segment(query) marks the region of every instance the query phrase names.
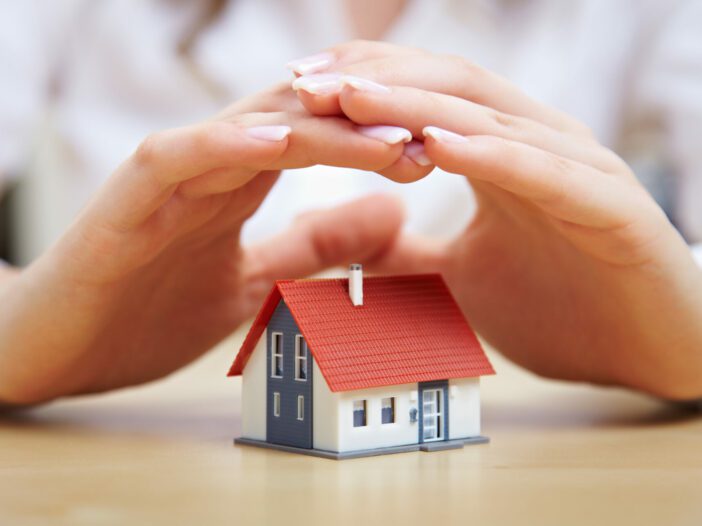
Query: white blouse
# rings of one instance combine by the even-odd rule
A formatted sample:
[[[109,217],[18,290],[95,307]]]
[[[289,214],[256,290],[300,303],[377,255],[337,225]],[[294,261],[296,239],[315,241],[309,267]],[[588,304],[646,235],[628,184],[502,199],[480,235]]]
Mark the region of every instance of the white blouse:
[[[353,37],[337,0],[230,0],[222,16],[201,35],[194,48],[192,64],[177,55],[176,46],[197,4],[175,0],[126,1],[122,0],[0,0],[0,174],[22,173],[27,179],[20,197],[21,253],[24,261],[36,256],[66,228],[93,192],[148,132],[205,118],[230,101],[289,77],[283,63]],[[412,0],[386,36],[387,41],[465,56],[505,76],[534,97],[559,108],[588,123],[602,142],[624,155],[690,240],[702,241],[702,36],[702,2],[698,0]],[[283,229],[297,213],[310,208],[330,206],[368,192],[385,191],[401,195],[409,207],[408,230],[439,236],[453,235],[466,225],[473,207],[470,191],[463,178],[437,171],[419,183],[398,185],[373,174],[323,167],[287,172],[243,231],[245,240],[259,239]]]

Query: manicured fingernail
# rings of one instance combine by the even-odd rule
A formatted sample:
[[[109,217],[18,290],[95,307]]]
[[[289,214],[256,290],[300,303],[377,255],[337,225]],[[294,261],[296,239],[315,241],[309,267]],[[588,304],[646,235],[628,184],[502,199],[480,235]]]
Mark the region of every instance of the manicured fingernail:
[[[335,61],[335,57],[332,53],[326,52],[317,54],[291,61],[286,64],[287,68],[300,75],[315,73],[322,71],[331,65]]]
[[[410,131],[404,128],[392,126],[378,125],[373,126],[357,126],[357,130],[363,135],[383,142],[392,145],[400,143],[406,143],[412,140],[412,135]]]
[[[326,95],[339,92],[342,86],[340,82],[341,74],[335,73],[317,74],[303,76],[299,77],[292,82],[292,87],[295,91],[300,90],[317,95]]]
[[[345,86],[349,86],[356,90],[375,93],[382,93],[386,94],[391,92],[390,88],[370,80],[350,75],[344,75],[341,79],[341,84]]]
[[[456,133],[434,126],[428,126],[423,129],[423,135],[426,137],[430,137],[435,140],[439,142],[452,143],[463,143],[468,142],[468,139],[465,137]]]
[[[290,134],[292,130],[289,126],[279,125],[269,125],[265,126],[261,126],[251,127],[246,129],[246,134],[250,137],[261,140],[276,142],[282,141],[284,139]]]
[[[404,150],[404,155],[409,158],[417,164],[421,166],[429,166],[433,164],[433,163],[426,154],[423,143],[418,141],[413,140],[405,145]]]

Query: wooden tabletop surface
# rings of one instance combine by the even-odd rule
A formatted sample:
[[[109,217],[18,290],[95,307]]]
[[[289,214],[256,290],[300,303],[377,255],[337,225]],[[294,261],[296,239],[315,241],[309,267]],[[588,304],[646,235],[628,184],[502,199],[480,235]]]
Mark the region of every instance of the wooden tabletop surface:
[[[500,524],[577,525],[581,524],[702,525],[702,418],[693,413],[625,391],[546,381],[534,377],[490,353],[499,375],[482,380],[483,430],[492,443],[436,453],[409,453],[353,460],[333,461],[231,444],[240,431],[239,380],[224,377],[238,345],[235,338],[192,366],[160,383],[110,394],[60,402],[0,421],[0,525],[57,524],[75,525],[120,524],[216,525],[223,524],[425,524]]]

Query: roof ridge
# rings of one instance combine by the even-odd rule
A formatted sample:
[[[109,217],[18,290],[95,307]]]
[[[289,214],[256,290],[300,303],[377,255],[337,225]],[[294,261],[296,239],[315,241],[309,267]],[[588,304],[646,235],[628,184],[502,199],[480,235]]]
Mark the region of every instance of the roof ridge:
[[[443,277],[441,273],[435,272],[431,273],[427,272],[428,273],[403,274],[399,275],[364,275],[363,280],[375,280],[382,279],[390,281],[411,278],[422,278],[437,277],[443,281]],[[309,277],[307,278],[290,278],[275,280],[275,285],[281,284],[303,282],[319,282],[348,281],[348,277],[318,278]]]

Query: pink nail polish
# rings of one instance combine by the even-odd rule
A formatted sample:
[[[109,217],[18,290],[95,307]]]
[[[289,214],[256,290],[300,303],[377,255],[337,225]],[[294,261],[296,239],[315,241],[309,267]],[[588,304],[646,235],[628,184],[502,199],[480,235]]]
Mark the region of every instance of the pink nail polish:
[[[432,165],[433,163],[427,155],[426,155],[423,143],[418,141],[413,140],[405,145],[404,150],[404,155],[420,166],[426,167]]]
[[[316,95],[326,95],[336,93],[340,91],[342,86],[340,82],[341,74],[335,73],[329,73],[327,74],[312,74],[299,77],[293,81],[292,88],[296,91],[301,90]]]
[[[468,139],[464,136],[458,134],[448,130],[433,126],[428,126],[423,129],[423,135],[426,137],[430,137],[438,142],[451,143],[463,143],[468,142]]]
[[[387,144],[392,145],[400,143],[406,143],[412,140],[412,135],[410,131],[404,128],[392,126],[378,125],[373,126],[357,126],[358,132],[367,137],[378,140]]]
[[[324,70],[330,66],[335,60],[335,56],[331,53],[327,52],[317,54],[291,61],[286,64],[287,68],[300,75],[305,75],[319,72]]]
[[[266,141],[277,142],[281,141],[287,137],[291,133],[291,129],[289,126],[281,125],[269,125],[265,126],[259,126],[247,128],[245,131],[248,136],[257,139]]]
[[[342,86],[348,86],[359,91],[384,94],[391,93],[391,89],[383,85],[370,80],[355,76],[349,75],[345,75],[341,77],[341,81]]]

